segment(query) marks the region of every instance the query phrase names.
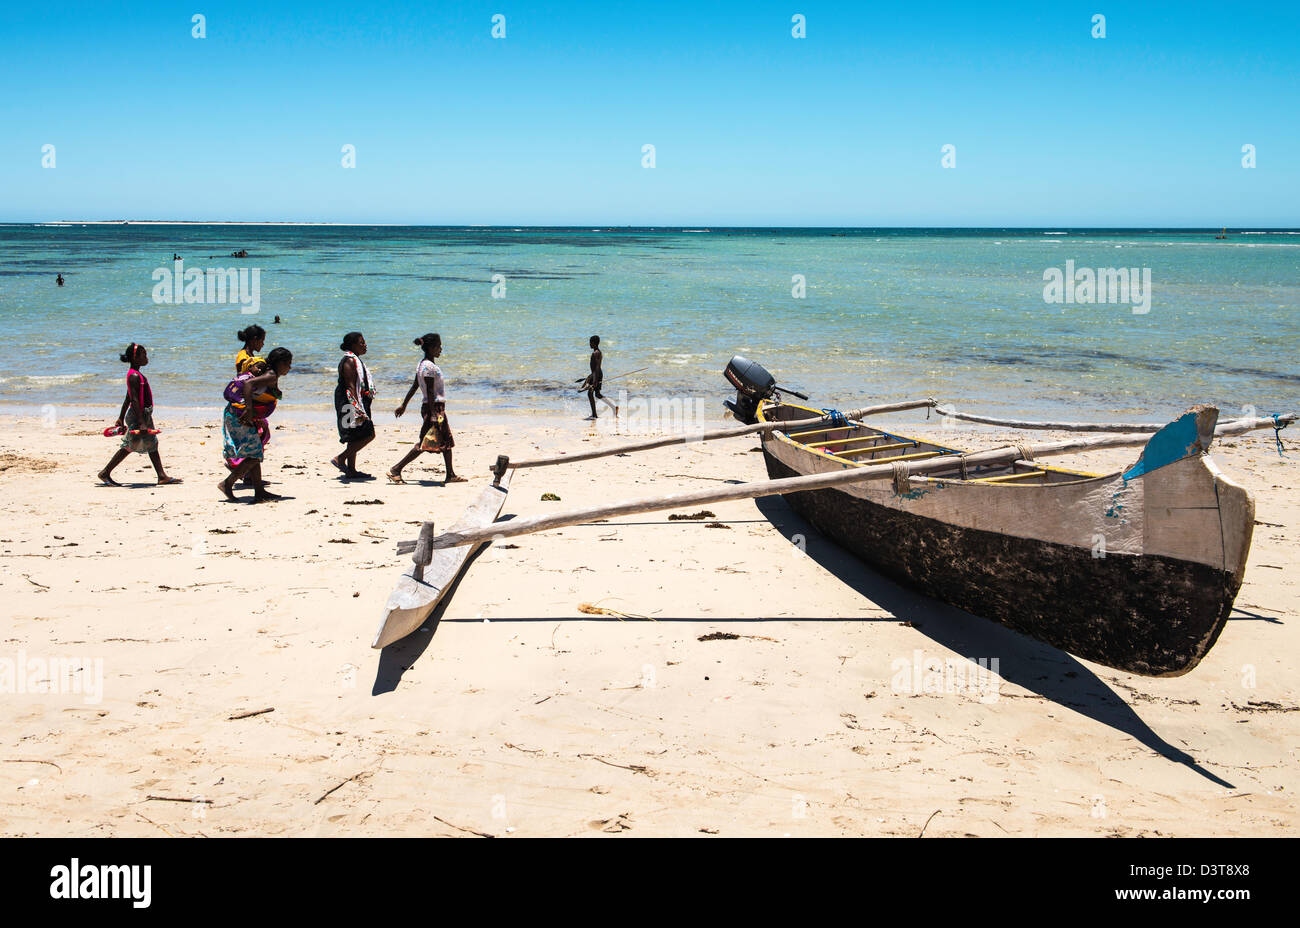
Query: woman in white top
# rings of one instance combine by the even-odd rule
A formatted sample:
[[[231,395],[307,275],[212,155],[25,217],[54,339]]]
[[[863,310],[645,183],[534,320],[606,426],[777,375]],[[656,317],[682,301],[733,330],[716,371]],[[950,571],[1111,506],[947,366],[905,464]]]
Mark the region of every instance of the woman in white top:
[[[424,356],[418,365],[413,382],[401,404],[394,412],[400,418],[417,389],[422,393],[421,417],[422,423],[419,437],[414,446],[387,474],[390,481],[400,484],[404,482],[400,471],[424,452],[441,452],[444,458],[446,474],[444,483],[465,482],[465,478],[455,475],[452,459],[454,441],[445,412],[445,387],[441,371],[435,362],[443,351],[439,334],[429,333],[413,341],[423,349]]]

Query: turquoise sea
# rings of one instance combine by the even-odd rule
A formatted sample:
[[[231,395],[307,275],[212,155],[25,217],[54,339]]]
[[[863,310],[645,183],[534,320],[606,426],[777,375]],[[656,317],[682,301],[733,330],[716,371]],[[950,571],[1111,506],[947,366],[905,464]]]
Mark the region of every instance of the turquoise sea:
[[[607,379],[641,367],[649,370],[607,385],[644,398],[702,398],[712,411],[728,392],[720,372],[733,353],[745,354],[825,407],[934,395],[970,412],[1068,411],[1080,418],[1120,412],[1158,417],[1206,400],[1233,412],[1252,405],[1262,413],[1295,407],[1300,398],[1300,231],[1232,230],[1220,241],[1217,230],[448,228],[343,226],[68,223],[0,226],[0,402],[9,407],[117,405],[125,371],[117,356],[134,340],[151,349],[150,375],[159,406],[216,406],[232,372],[237,330],[254,321],[269,329],[267,348],[285,344],[295,353],[295,370],[284,386],[289,407],[328,408],[341,337],[349,329],[365,332],[384,407],[402,395],[419,357],[411,338],[430,330],[444,336],[443,365],[452,406],[516,412],[585,410],[568,386],[586,372],[588,336],[602,335]],[[1152,279],[1149,312],[1135,314],[1129,304],[1057,304],[1044,301],[1044,272],[1069,260],[1077,268],[1147,268]],[[260,306],[255,315],[229,304],[154,302],[155,272],[174,269],[173,253],[190,269],[241,268],[258,271]],[[792,295],[795,274],[806,281],[802,299]]]

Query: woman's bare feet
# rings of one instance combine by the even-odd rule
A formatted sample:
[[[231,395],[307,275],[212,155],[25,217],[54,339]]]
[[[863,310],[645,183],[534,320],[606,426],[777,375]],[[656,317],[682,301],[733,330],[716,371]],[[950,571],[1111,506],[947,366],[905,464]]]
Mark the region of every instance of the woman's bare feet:
[[[467,482],[466,478],[455,474],[451,474],[446,477],[443,484]]]
[[[227,481],[222,481],[217,485],[228,501],[237,501],[232,490]]]

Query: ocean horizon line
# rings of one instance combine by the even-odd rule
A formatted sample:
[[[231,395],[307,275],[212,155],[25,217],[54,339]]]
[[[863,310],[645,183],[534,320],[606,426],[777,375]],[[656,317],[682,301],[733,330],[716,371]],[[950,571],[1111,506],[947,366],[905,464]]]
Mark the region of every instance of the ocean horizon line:
[[[1228,230],[1236,234],[1252,233],[1269,234],[1300,234],[1300,226],[1281,227],[1267,226],[1167,226],[1071,225],[722,225],[695,224],[615,225],[597,223],[557,224],[457,224],[280,220],[90,219],[45,219],[47,220],[0,221],[0,227],[101,226],[220,226],[373,228],[518,231],[545,230],[711,232],[751,231],[834,231],[857,232],[904,231],[913,232],[952,231],[983,232],[1042,232],[1210,233]]]

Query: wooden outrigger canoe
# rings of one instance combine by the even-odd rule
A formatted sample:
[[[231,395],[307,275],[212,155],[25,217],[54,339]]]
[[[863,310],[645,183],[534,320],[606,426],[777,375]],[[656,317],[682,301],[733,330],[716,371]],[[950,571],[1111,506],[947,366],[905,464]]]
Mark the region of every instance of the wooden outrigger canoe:
[[[938,599],[1094,662],[1142,675],[1175,676],[1193,669],[1222,633],[1244,573],[1254,522],[1254,499],[1221,473],[1207,454],[1214,437],[1287,426],[1300,416],[1289,414],[1219,423],[1215,407],[1197,406],[1167,425],[1071,426],[1067,429],[1127,429],[1120,434],[1011,445],[970,454],[869,426],[859,419],[873,414],[937,406],[934,399],[882,404],[844,414],[772,401],[776,382],[758,366],[737,356],[728,367],[728,379],[738,387],[737,403],[728,405],[744,425],[514,463],[499,456],[495,482],[451,529],[435,536],[432,523],[424,523],[419,541],[399,544],[416,562],[393,593],[375,648],[409,634],[432,612],[475,548],[488,541],[628,515],[692,507],[708,503],[781,495],[816,527],[881,572]],[[672,493],[496,522],[511,471],[692,442],[716,440],[758,434],[770,479],[721,488]],[[1136,463],[1120,473],[1096,475],[1039,464],[1044,457],[1117,447],[1144,447]],[[1004,422],[1015,428],[1059,428],[1061,424]]]
[[[372,643],[372,648],[380,649],[411,634],[429,617],[459,576],[470,556],[483,542],[470,546],[434,550],[430,545],[433,535],[433,523],[425,522],[418,542],[399,543],[398,553],[413,552],[412,563],[400,577],[386,604],[384,617]],[[451,531],[463,531],[491,525],[500,513],[507,495],[512,471],[504,469],[499,459],[497,476],[493,483],[486,487],[452,527]]]
[[[988,465],[975,464],[955,449],[860,424],[763,432],[761,441],[769,477],[786,478],[892,465],[896,472],[891,482],[860,482],[786,495],[791,506],[818,529],[883,574],[931,596],[1089,660],[1140,675],[1177,676],[1194,668],[1221,634],[1241,584],[1253,530],[1255,504],[1247,491],[1223,475],[1206,454],[1215,432],[1217,409],[1196,407],[1151,437],[1137,463],[1120,473],[1095,475],[1038,464],[1030,454]],[[805,419],[814,409],[764,400],[757,415],[762,422]],[[910,476],[907,469],[924,462],[925,476]]]
[[[1234,435],[1295,422],[1297,415],[1242,419],[1218,425],[1214,407],[1196,407],[1154,434],[1131,433],[1008,446],[969,454],[854,423],[826,421],[821,436],[807,436],[808,427],[769,430],[762,440],[771,480],[626,500],[447,531],[428,540],[431,552],[616,517],[782,494],[817,527],[883,572],[938,598],[1095,662],[1144,675],[1178,675],[1194,667],[1220,634],[1240,583],[1253,525],[1253,502],[1245,491],[1221,475],[1205,453],[1214,435]],[[1035,464],[1035,459],[1093,449],[1144,446],[1137,463],[1119,474],[1096,476]],[[855,432],[874,435],[871,454],[814,451]],[[764,406],[761,413],[774,424],[807,415],[803,407]],[[886,452],[884,444],[906,444]]]

